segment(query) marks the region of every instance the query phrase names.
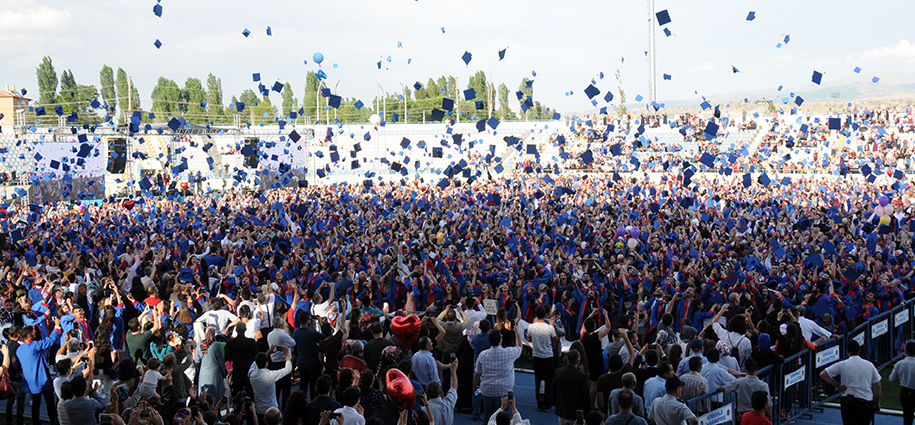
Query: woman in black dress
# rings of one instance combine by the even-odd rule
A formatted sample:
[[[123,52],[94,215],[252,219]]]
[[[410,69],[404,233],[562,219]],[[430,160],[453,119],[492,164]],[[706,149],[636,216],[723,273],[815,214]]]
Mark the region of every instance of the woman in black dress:
[[[606,325],[597,330],[595,318],[597,314],[598,310],[593,310],[591,316],[584,321],[585,333],[581,339],[584,348],[588,366],[589,391],[592,405],[594,405],[597,391],[597,381],[604,372],[604,360],[601,340],[607,336],[611,330],[609,318],[606,311],[602,310]]]

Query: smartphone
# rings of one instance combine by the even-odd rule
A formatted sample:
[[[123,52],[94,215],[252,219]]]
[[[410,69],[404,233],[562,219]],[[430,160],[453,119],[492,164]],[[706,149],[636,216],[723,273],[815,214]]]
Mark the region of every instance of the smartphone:
[[[514,397],[514,395],[513,390],[509,390],[507,394],[508,401],[512,401]]]
[[[584,419],[583,410],[579,410],[581,409],[577,410],[576,411],[576,417],[577,423],[582,424],[584,423]]]
[[[145,409],[141,411],[140,416],[142,418],[147,418],[151,417],[151,413],[150,410],[146,409]]]
[[[103,413],[99,414],[99,423],[106,424],[110,424],[111,422],[111,415],[106,413]]]
[[[338,419],[342,416],[341,413],[331,413],[329,417],[329,419]]]

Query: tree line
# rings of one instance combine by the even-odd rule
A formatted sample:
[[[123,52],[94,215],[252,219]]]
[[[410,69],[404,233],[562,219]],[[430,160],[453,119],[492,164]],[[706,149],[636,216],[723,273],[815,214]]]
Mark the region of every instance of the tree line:
[[[455,76],[442,76],[407,84],[369,100],[341,97],[339,108],[332,108],[326,93],[334,94],[329,82],[320,80],[314,72],[308,71],[300,99],[291,83],[280,84],[281,90],[277,93],[272,85],[261,82],[257,91],[248,88],[238,95],[232,95],[229,104],[225,103],[221,79],[210,72],[205,81],[189,76],[182,85],[171,79],[160,77],[150,93],[151,105],[141,105],[139,92],[125,70],[103,65],[99,73],[99,85],[77,83],[71,70],[56,71],[51,58],[46,56],[36,69],[39,92],[38,106],[44,107],[47,115],[38,117],[34,110],[30,112],[32,121],[56,117],[55,107],[60,106],[69,125],[97,124],[111,121],[124,122],[136,111],[140,111],[144,122],[162,123],[179,116],[194,124],[231,125],[237,119],[242,123],[251,125],[272,124],[280,120],[308,125],[317,122],[365,123],[374,113],[383,114],[385,122],[430,122],[435,109],[445,112],[445,118],[463,121],[486,119],[493,116],[500,120],[550,119],[554,111],[533,99],[533,86],[526,77],[522,80],[516,92],[512,93],[504,82],[495,87],[483,71],[477,71],[461,89]],[[443,104],[447,98],[455,105],[451,111],[444,111]],[[465,100],[465,92],[468,88],[473,90],[475,98]],[[278,97],[279,104],[272,103],[271,96]]]

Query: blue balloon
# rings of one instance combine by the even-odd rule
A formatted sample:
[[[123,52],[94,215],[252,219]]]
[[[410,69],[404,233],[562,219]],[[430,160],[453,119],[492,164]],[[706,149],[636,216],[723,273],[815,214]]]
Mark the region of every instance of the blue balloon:
[[[313,56],[313,61],[319,64],[320,64],[323,62],[324,58],[323,54],[319,52],[316,52]]]

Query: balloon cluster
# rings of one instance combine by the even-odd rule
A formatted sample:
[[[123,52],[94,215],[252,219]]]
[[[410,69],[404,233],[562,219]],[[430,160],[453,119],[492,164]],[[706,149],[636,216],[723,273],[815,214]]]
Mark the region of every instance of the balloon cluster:
[[[883,225],[887,225],[891,223],[891,218],[890,218],[895,211],[895,208],[892,204],[890,200],[887,196],[881,196],[878,200],[879,205],[875,207],[874,212],[879,218],[879,223]]]
[[[629,238],[627,242],[627,246],[631,249],[635,249],[638,245],[639,242],[638,239],[641,234],[639,227],[629,226],[624,227],[620,225],[616,230],[618,237],[624,237],[628,234],[630,238]]]

